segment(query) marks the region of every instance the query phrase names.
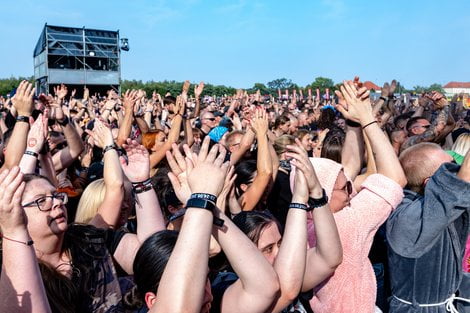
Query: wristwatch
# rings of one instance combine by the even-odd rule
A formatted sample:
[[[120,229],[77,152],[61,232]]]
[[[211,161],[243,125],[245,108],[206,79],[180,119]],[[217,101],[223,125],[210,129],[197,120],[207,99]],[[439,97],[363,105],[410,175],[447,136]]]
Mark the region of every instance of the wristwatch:
[[[308,204],[309,208],[312,209],[313,209],[324,206],[327,204],[328,204],[328,197],[327,197],[325,189],[322,189],[323,195],[322,193],[322,197],[317,199],[315,198],[309,197]]]

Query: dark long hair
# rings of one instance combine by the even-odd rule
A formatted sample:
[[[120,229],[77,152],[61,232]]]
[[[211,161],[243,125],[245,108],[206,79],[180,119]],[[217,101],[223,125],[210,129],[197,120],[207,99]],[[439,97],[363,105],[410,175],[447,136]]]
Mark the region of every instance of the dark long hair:
[[[134,279],[136,286],[133,292],[133,303],[128,295],[126,295],[125,300],[126,304],[137,306],[145,306],[144,297],[146,292],[157,292],[162,275],[177,241],[178,231],[163,230],[152,235],[144,241],[137,253],[133,263]]]
[[[233,221],[238,228],[249,237],[251,241],[257,245],[260,237],[265,228],[269,226],[271,223],[275,223],[279,231],[282,235],[282,228],[278,221],[273,215],[266,211],[243,211],[234,217]]]
[[[237,164],[235,168],[235,172],[237,176],[234,182],[235,186],[236,196],[239,197],[243,194],[243,190],[241,189],[241,185],[244,184],[249,184],[253,178],[253,175],[257,169],[257,165],[255,160],[247,160],[241,162]]]

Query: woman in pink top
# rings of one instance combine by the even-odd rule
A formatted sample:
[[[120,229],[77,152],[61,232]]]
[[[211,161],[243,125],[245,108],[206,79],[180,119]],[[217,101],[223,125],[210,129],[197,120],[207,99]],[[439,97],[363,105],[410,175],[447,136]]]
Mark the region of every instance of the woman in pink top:
[[[391,212],[401,201],[403,197],[402,187],[406,185],[406,179],[392,146],[374,119],[368,91],[364,88],[357,90],[353,82],[347,81],[341,88],[341,92],[336,93],[340,100],[337,108],[346,118],[360,123],[365,134],[369,139],[375,158],[378,174],[371,175],[364,182],[360,191],[352,198],[352,185],[347,179],[340,164],[330,160],[317,158],[311,160],[321,184],[324,188],[329,198],[330,207],[333,212],[340,236],[343,248],[343,263],[336,269],[335,273],[316,290],[315,295],[310,302],[312,308],[315,313],[353,312],[366,313],[375,312],[376,284],[374,273],[368,256],[374,236],[378,228],[387,218]],[[309,222],[309,244],[314,244],[314,230]]]

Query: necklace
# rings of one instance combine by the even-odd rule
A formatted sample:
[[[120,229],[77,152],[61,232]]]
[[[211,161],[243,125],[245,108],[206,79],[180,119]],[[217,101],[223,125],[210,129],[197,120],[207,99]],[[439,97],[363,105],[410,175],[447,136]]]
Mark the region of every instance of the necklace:
[[[67,261],[59,264],[54,268],[56,271],[64,273],[71,274],[72,278],[75,274],[75,276],[80,277],[81,276],[81,272],[79,268],[74,265],[71,261]],[[68,266],[70,268],[63,268],[64,266]]]

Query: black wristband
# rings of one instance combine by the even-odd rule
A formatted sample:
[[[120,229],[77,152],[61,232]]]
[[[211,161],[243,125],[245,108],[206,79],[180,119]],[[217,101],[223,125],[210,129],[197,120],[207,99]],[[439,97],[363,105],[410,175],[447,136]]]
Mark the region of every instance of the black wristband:
[[[193,193],[190,197],[190,199],[201,199],[210,201],[214,203],[216,203],[217,199],[217,197],[211,194],[203,193]]]
[[[17,116],[16,119],[17,122],[24,122],[28,124],[29,124],[29,122],[30,118],[27,116]]]
[[[308,201],[309,210],[312,210],[316,208],[324,206],[327,204],[328,204],[328,197],[327,197],[325,189],[322,189],[322,197],[318,199],[310,197]]]
[[[377,123],[377,121],[372,121],[374,122],[371,122],[362,127],[362,129],[364,129],[369,126],[375,123]]]
[[[360,123],[352,121],[352,120],[347,119],[346,121],[346,125],[348,125],[350,127],[359,127],[361,126]]]
[[[289,209],[299,209],[304,210],[308,212],[312,210],[312,209],[307,206],[307,205],[300,203],[292,203],[289,205]]]
[[[103,155],[110,150],[117,150],[117,148],[116,144],[113,143],[113,144],[106,146],[103,148]]]
[[[379,98],[380,100],[387,101],[388,99],[383,96],[380,96]]]
[[[65,126],[69,124],[69,119],[66,115],[65,118],[61,121],[58,120],[57,122],[62,126]]]
[[[23,153],[26,155],[28,155],[32,156],[36,158],[38,157],[38,153],[34,152],[35,151],[30,151],[27,150]]]
[[[206,199],[196,198],[190,198],[187,203],[186,205],[186,209],[191,208],[205,209],[213,213],[215,208],[216,208],[215,204],[211,201]],[[213,224],[219,227],[221,227],[224,225],[224,221],[221,219],[217,217],[213,216]]]

